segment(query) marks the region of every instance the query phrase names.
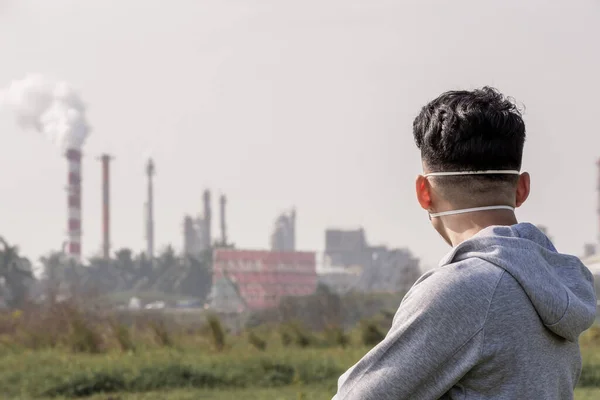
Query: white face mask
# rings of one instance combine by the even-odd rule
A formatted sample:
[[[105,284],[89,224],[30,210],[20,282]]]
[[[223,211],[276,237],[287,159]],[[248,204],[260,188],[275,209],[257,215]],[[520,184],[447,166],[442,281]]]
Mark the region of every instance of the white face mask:
[[[422,175],[425,177],[463,176],[468,175],[482,175],[497,174],[520,175],[520,171],[516,170],[485,170],[483,171],[467,171],[445,172],[435,172]],[[514,211],[515,207],[504,205],[494,205],[492,206],[487,206],[447,211],[436,213],[429,213],[431,218],[453,215],[475,212],[493,210],[509,210]]]

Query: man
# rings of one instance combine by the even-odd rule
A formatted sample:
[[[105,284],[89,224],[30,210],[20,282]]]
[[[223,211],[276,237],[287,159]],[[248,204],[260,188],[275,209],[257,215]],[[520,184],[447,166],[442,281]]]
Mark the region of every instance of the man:
[[[486,87],[480,90],[447,92],[425,106],[415,120],[413,126],[415,141],[421,153],[424,174],[416,179],[416,193],[419,204],[428,212],[433,227],[452,248],[439,267],[422,276],[403,299],[386,338],[340,378],[336,400],[467,399],[571,399],[581,371],[581,360],[578,338],[595,320],[596,304],[592,275],[577,257],[558,253],[548,238],[532,224],[518,223],[513,210],[529,197],[530,175],[520,172],[525,135],[525,127],[521,114],[512,102],[493,89]]]

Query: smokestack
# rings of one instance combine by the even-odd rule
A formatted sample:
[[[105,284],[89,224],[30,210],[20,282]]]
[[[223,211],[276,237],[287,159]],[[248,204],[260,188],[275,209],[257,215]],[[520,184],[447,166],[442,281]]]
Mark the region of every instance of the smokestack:
[[[146,169],[147,177],[147,183],[146,222],[146,236],[147,244],[146,255],[149,260],[153,260],[154,256],[154,230],[153,207],[153,177],[155,173],[155,166],[153,160],[149,158]]]
[[[212,224],[211,205],[210,206],[211,200],[211,195],[208,189],[204,191],[203,199],[204,203],[204,216],[205,230],[207,241],[208,246],[212,246],[212,241],[211,228]]]
[[[24,79],[14,81],[6,88],[0,91],[0,108],[7,108],[13,111],[17,122],[23,129],[36,131],[42,134],[59,147],[62,154],[67,158],[68,166],[68,229],[66,245],[66,254],[76,260],[80,260],[82,247],[81,240],[81,150],[90,132],[90,128],[87,122],[85,105],[78,93],[65,82],[51,80],[39,74],[27,75]]]
[[[291,240],[290,238],[291,246],[291,250],[294,251],[296,250],[296,209],[292,208],[290,215],[290,230]]]
[[[103,250],[103,256],[106,260],[110,259],[110,170],[109,168],[112,157],[107,154],[103,154],[100,158],[102,165],[102,206],[103,220],[102,224],[103,242],[102,248]]]
[[[81,178],[81,151],[74,149],[68,149],[66,155],[68,166],[68,184],[67,188],[68,202],[68,221],[67,226],[68,230],[67,237],[67,255],[78,262],[81,258],[81,252],[82,248],[81,239]]]
[[[190,255],[192,251],[193,245],[194,228],[192,219],[190,216],[186,215],[184,218],[183,228],[184,232],[183,239],[184,237],[183,250],[184,255]]]
[[[227,241],[226,218],[226,204],[227,200],[225,195],[221,195],[220,200],[220,218],[221,240],[221,244],[226,247]]]

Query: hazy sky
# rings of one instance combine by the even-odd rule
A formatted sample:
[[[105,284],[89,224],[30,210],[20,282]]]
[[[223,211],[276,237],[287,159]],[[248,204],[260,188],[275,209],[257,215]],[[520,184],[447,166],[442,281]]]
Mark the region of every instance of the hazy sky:
[[[413,182],[420,169],[419,154],[412,141],[411,122],[421,106],[444,90],[492,85],[526,105],[527,139],[524,168],[532,173],[532,196],[518,213],[520,219],[547,226],[559,249],[580,254],[583,244],[597,237],[595,160],[600,156],[599,100],[600,86],[600,1],[576,0],[570,2],[530,1],[273,0],[0,0],[0,88],[32,71],[68,81],[79,90],[89,106],[88,117],[94,129],[85,148],[83,195],[84,254],[99,252],[101,235],[101,171],[97,156],[108,149],[115,157],[112,170],[113,247],[129,246],[141,250],[144,246],[143,204],[145,200],[144,159],[150,153],[156,158],[156,243],[181,248],[183,214],[201,211],[202,190],[212,188],[216,215],[218,193],[228,194],[229,236],[239,247],[266,248],[276,214],[295,204],[298,210],[298,242],[301,249],[323,249],[325,227],[365,227],[370,242],[410,248],[431,266],[448,250],[414,200]],[[35,133],[20,131],[8,113],[0,114],[2,196],[0,200],[0,233],[33,258],[61,245],[66,232],[66,165],[59,151]]]

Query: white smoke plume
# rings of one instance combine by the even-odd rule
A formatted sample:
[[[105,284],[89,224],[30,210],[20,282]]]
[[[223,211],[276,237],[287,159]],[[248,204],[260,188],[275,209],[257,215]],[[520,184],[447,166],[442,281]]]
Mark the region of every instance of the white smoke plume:
[[[13,111],[19,125],[25,129],[33,129],[41,133],[63,150],[70,149],[81,149],[90,131],[85,114],[85,106],[79,96],[67,83],[50,80],[39,74],[31,74],[21,80],[15,80],[5,89],[0,91],[0,108],[7,108]]]

